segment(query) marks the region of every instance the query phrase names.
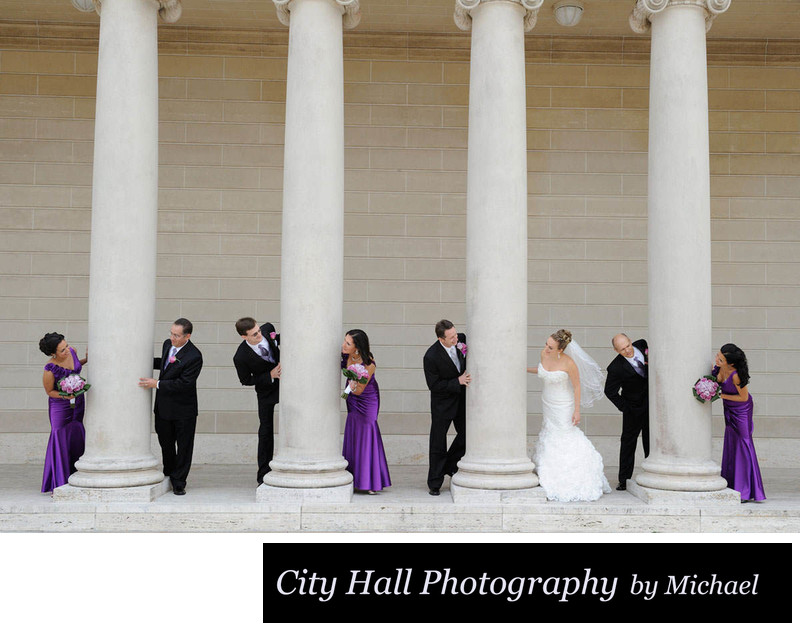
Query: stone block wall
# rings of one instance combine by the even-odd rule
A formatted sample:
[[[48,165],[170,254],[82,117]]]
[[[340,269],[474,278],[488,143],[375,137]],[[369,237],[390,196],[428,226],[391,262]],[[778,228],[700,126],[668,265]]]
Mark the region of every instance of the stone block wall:
[[[187,317],[196,324],[193,339],[206,356],[201,379],[198,460],[248,463],[255,456],[255,395],[238,383],[231,359],[239,340],[232,323],[244,314],[279,325],[280,249],[286,32],[222,31],[161,24],[160,29],[160,173],[157,319],[153,327],[156,351],[175,317]],[[382,393],[381,427],[391,463],[426,462],[429,400],[421,368],[423,351],[434,340],[433,323],[444,316],[465,328],[465,226],[469,60],[469,35],[346,32],[345,36],[345,326],[366,329],[373,345]],[[638,38],[557,38],[532,34],[527,40],[529,215],[529,320],[527,345],[532,366],[548,334],[566,326],[603,367],[613,358],[609,339],[620,330],[634,338],[647,335],[646,215],[649,40]],[[37,341],[45,331],[62,331],[81,354],[85,351],[97,27],[0,22],[0,462],[40,461],[49,429]],[[764,466],[795,466],[800,447],[796,395],[800,388],[800,287],[800,40],[710,40],[709,44],[714,348],[733,340],[749,354],[756,411],[756,444]],[[610,464],[615,464],[621,417],[605,400],[583,414],[585,430]],[[540,425],[539,382],[529,377],[529,435],[532,443]],[[717,443],[722,433],[721,406],[717,403],[714,424]],[[125,344],[125,322],[109,333]]]

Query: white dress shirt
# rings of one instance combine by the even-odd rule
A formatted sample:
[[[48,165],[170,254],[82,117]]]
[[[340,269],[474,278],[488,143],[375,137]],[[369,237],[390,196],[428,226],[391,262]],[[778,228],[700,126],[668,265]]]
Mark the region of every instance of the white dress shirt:
[[[262,339],[261,343],[254,345],[246,342],[255,353],[260,357],[266,360],[268,358],[263,356],[260,349],[263,348],[267,351],[268,356],[272,356],[272,352],[268,345],[266,339]]]

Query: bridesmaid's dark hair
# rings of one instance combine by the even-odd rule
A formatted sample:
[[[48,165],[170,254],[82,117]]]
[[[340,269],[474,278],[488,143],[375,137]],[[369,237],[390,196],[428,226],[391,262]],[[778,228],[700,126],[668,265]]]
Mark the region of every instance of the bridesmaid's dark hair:
[[[362,330],[358,329],[354,329],[347,332],[346,335],[350,336],[365,366],[373,363],[374,361],[373,355],[370,351],[369,340],[367,334]]]
[[[730,343],[722,346],[720,350],[727,362],[735,368],[740,380],[740,388],[745,386],[750,382],[749,375],[748,363],[744,352],[734,344]]]
[[[42,353],[49,356],[53,355],[56,351],[61,341],[65,339],[65,336],[56,332],[45,334],[43,338],[39,341],[39,348]]]

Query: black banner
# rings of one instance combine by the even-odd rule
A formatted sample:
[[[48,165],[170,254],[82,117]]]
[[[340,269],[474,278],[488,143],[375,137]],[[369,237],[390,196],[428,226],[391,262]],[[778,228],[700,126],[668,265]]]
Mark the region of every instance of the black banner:
[[[629,544],[507,543],[408,544],[335,543],[283,545],[278,555],[274,544],[263,544],[264,585],[263,622],[453,622],[457,623],[552,622],[679,622],[748,623],[791,622],[791,544],[728,543],[724,544],[633,543]]]

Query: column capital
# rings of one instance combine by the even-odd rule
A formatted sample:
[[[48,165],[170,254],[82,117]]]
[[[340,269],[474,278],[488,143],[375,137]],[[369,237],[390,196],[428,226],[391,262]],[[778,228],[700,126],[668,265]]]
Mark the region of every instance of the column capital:
[[[692,5],[704,9],[706,25],[706,31],[710,30],[713,21],[716,16],[726,11],[730,6],[732,0],[637,0],[629,19],[629,24],[634,32],[642,34],[648,33],[650,29],[652,16],[661,12],[669,6]]]
[[[507,2],[520,5],[525,10],[524,25],[524,31],[530,31],[535,26],[539,10],[543,4],[545,0],[456,0],[454,15],[454,21],[461,30],[470,31],[472,22],[471,11],[478,7],[479,5],[491,2]]]
[[[346,29],[354,29],[360,22],[361,17],[359,0],[327,0],[338,6],[342,12],[343,16],[343,27]],[[272,0],[276,7],[278,19],[284,26],[289,26],[290,21],[291,3],[297,0]]]
[[[165,22],[170,23],[176,22],[180,19],[182,12],[182,7],[181,0],[143,0],[152,3],[157,10],[160,16]],[[95,11],[100,15],[103,0],[93,0]]]

